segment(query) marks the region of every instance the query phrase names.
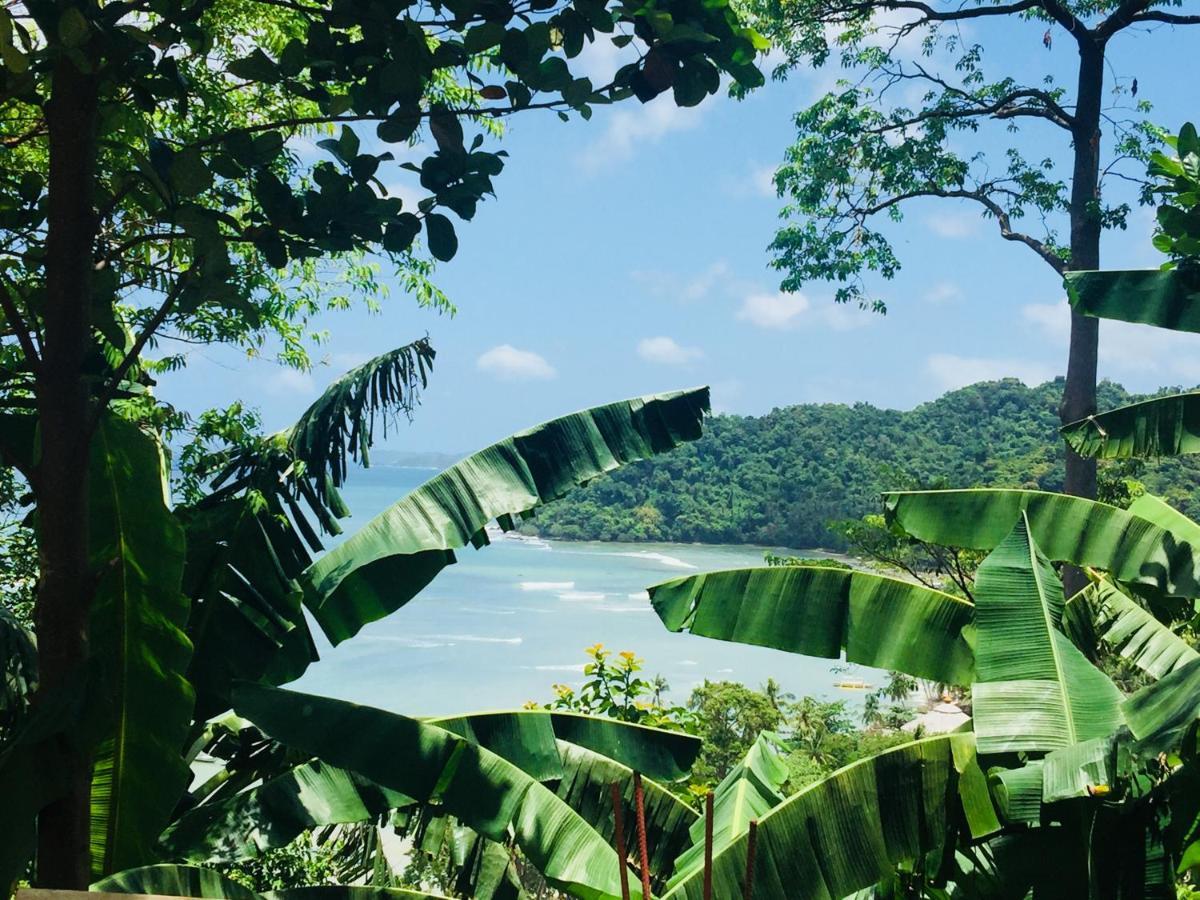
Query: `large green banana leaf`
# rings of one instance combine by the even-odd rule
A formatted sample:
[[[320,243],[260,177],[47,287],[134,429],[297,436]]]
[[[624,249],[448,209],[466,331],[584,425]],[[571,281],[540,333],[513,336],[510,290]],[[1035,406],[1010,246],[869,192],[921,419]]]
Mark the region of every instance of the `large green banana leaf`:
[[[590,750],[658,781],[677,781],[686,777],[702,746],[700,739],[683,732],[654,728],[601,716],[546,710],[517,710],[478,713],[429,719],[430,723],[460,735],[504,757],[541,781],[562,778],[562,766],[555,741],[565,741]]]
[[[92,787],[92,868],[99,876],[150,860],[155,841],[188,782],[188,768],[181,754],[193,708],[193,691],[184,677],[192,649],[183,631],[190,607],[181,589],[184,554],[183,532],[166,505],[163,460],[157,441],[133,424],[111,416],[100,421],[93,439],[90,502],[92,564],[99,575],[91,612],[90,643],[101,677],[103,737],[96,751]]]
[[[758,900],[799,900],[839,898],[873,885],[891,873],[895,865],[941,851],[944,846],[948,814],[958,802],[958,790],[965,784],[982,785],[982,773],[968,782],[957,775],[954,745],[973,745],[973,735],[965,733],[935,737],[902,745],[846,767],[795,794],[758,819],[753,896]],[[720,899],[742,897],[747,855],[747,835],[741,835],[713,856],[713,896]],[[702,898],[703,867],[678,882],[664,896],[664,900]],[[973,800],[975,804],[988,803],[986,796]]]
[[[214,870],[188,866],[161,864],[133,868],[115,873],[94,883],[90,890],[114,893],[128,893],[203,898],[214,900],[257,900],[258,895],[254,891]]]
[[[408,889],[334,885],[295,888],[259,894],[214,870],[188,866],[164,864],[136,868],[116,873],[93,884],[90,889],[97,892],[142,894],[222,900],[329,900],[441,900],[441,896]]]
[[[1152,325],[1178,331],[1200,332],[1200,273],[1185,266],[1170,270],[1078,271],[1065,274],[1069,301],[1075,310],[1088,316]]]
[[[1099,669],[1095,668],[1059,628],[1064,604],[1061,581],[1030,535],[1029,519],[1023,513],[1008,535],[981,564],[976,575],[976,682],[972,685],[973,725],[980,752],[1050,751],[1109,734],[1121,724],[1121,693]]]
[[[35,640],[31,632],[25,628],[7,608],[0,606],[0,750],[4,747],[8,731],[17,724],[31,701],[37,683],[37,653]]]
[[[287,505],[277,492],[265,491],[247,495],[220,496],[179,512],[187,534],[188,550],[185,589],[196,607],[188,628],[197,648],[188,674],[197,690],[197,718],[206,719],[229,708],[230,689],[235,680],[259,680],[278,669],[280,682],[298,674],[318,656],[300,603],[301,591],[297,578],[312,561],[310,550],[290,523],[304,520],[303,513],[284,509]]]
[[[505,759],[444,729],[398,715],[337,700],[248,684],[234,690],[235,710],[282,743],[363,776],[380,785],[424,803],[437,799],[447,812],[491,840],[504,841],[511,828],[516,844],[549,883],[585,900],[620,897],[617,856],[611,847],[575,812],[547,788]]]
[[[785,799],[780,791],[788,776],[787,765],[778,747],[780,737],[770,733],[761,733],[739,763],[726,775],[713,793],[713,852],[715,857],[748,831],[749,822],[765,816]],[[690,832],[691,846],[677,859],[668,889],[693,876],[704,864],[706,821],[701,818],[693,823]]]
[[[1042,553],[1051,560],[1105,569],[1121,582],[1142,586],[1168,596],[1200,597],[1200,545],[1193,545],[1186,534],[1176,534],[1130,511],[1073,496],[1047,492],[1012,489],[969,489],[961,490],[894,492],[883,495],[887,517],[912,536],[930,543],[985,550],[991,550],[1003,540],[1023,511],[1028,518],[1031,535]]]
[[[270,849],[285,846],[306,830],[325,825],[358,822],[374,819],[410,801],[406,796],[382,787],[357,774],[315,760],[297,766],[262,784],[222,801],[202,805],[182,816],[162,835],[161,846],[166,857],[194,862],[231,861],[255,857]]]
[[[217,802],[205,803],[186,813],[163,834],[161,844],[170,857],[196,862],[239,860],[291,842],[304,830],[325,825],[366,821],[413,801],[408,797],[380,786],[359,775],[316,760],[300,764],[261,784]],[[604,718],[539,710],[518,710],[425,720],[501,756],[538,781],[560,781],[569,775],[563,747],[573,747],[571,781],[575,792],[583,790],[578,755],[585,752],[616,757],[614,776],[599,786],[607,803],[608,786],[620,773],[623,784],[631,781],[632,765],[651,777],[674,779],[684,776],[699,751],[700,740],[689,735]],[[584,746],[562,743],[572,739]]]
[[[563,774],[555,790],[558,797],[588,822],[608,844],[612,843],[615,831],[610,787],[614,782],[620,786],[623,820],[626,824],[627,848],[632,855],[635,851],[632,826],[635,821],[635,792],[633,782],[633,769],[588,748],[560,741]],[[688,843],[689,830],[698,819],[696,811],[668,789],[645,776],[642,780],[650,871],[657,876],[665,878],[679,854]]]
[[[1191,392],[1148,400],[1091,416],[1065,426],[1061,430],[1064,439],[1081,456],[1109,459],[1117,458],[1173,456],[1200,452],[1200,392]]]
[[[596,407],[553,420],[517,434],[476,453],[444,471],[363,526],[361,530],[314,563],[305,574],[305,602],[331,641],[335,644],[353,635],[365,624],[385,616],[407,603],[444,567],[454,562],[454,550],[467,544],[486,542],[485,525],[496,518],[505,526],[572,489],[622,465],[664,451],[700,436],[703,417],[709,407],[708,388],[638,398]]]
[[[1157,681],[1140,689],[1125,700],[1123,707],[1124,716],[1131,733],[1147,748],[1155,752],[1176,750],[1179,746],[1183,737],[1200,717],[1200,659],[1195,659],[1183,665]]]
[[[346,478],[349,457],[367,463],[376,417],[412,411],[435,355],[426,338],[379,355],[342,376],[325,390],[292,427],[264,441],[232,451],[206,498],[178,511],[188,535],[188,562],[185,572],[185,589],[196,605],[188,628],[196,647],[189,676],[197,691],[197,719],[206,719],[229,708],[229,690],[234,680],[262,680],[276,684],[296,679],[318,656],[302,609],[299,577],[324,545],[317,528],[331,535],[342,532],[337,520],[350,514],[337,490]]]
[[[847,661],[899,671],[949,684],[970,684],[973,668],[969,636],[974,610],[969,602],[917,584],[868,573],[822,567],[797,566],[747,568],[706,573],[675,579],[649,588],[653,606],[668,629],[724,640],[770,647],[811,656],[838,659],[844,650]]]
[[[1085,588],[1065,604],[1063,619],[1065,629],[1078,646],[1088,647],[1095,638],[1102,641],[1143,671],[1157,679],[1200,657],[1192,647],[1169,628],[1107,580],[1102,580]]]

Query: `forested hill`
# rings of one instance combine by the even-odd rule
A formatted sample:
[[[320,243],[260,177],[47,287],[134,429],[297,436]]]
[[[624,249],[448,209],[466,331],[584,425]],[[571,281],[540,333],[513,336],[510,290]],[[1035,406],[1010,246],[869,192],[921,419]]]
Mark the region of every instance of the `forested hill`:
[[[703,438],[656,459],[623,468],[541,511],[533,523],[544,536],[575,539],[750,543],[796,547],[840,547],[840,538],[828,531],[827,523],[879,511],[879,493],[887,488],[997,486],[1060,490],[1063,479],[1063,446],[1057,435],[1062,379],[1030,389],[1014,378],[968,386],[908,411],[882,410],[868,404],[807,404],[778,409],[760,417],[721,415],[710,419]],[[1137,477],[1153,492],[1164,495],[1195,516],[1200,511],[1200,463],[1195,456],[1147,464]],[[1099,387],[1099,409],[1106,409],[1139,399],[1107,381]],[[1112,481],[1120,473],[1108,466],[1102,476]]]

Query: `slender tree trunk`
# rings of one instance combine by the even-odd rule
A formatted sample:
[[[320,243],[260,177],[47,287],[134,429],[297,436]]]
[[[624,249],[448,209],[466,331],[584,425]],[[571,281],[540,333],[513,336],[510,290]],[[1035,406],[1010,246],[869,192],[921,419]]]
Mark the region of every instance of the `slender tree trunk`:
[[[45,273],[44,343],[37,387],[41,434],[41,458],[36,474],[40,579],[36,610],[40,673],[39,698],[80,675],[88,650],[88,620],[93,584],[89,563],[88,502],[88,394],[83,375],[90,330],[90,293],[96,225],[93,204],[97,99],[96,78],[64,57],[54,70],[52,95],[46,110],[49,140],[48,214]],[[90,880],[89,839],[91,759],[79,746],[63,746],[69,765],[67,794],[43,810],[39,818],[37,882],[42,887],[85,890]]]
[[[1088,35],[1081,40],[1076,122],[1073,130],[1074,160],[1070,206],[1070,270],[1099,268],[1101,226],[1099,200],[1100,119],[1103,85],[1104,43]],[[1096,412],[1096,391],[1099,324],[1098,319],[1081,316],[1072,309],[1068,366],[1060,416],[1064,424],[1086,417]],[[1096,461],[1079,456],[1067,447],[1065,493],[1090,498],[1096,497]]]

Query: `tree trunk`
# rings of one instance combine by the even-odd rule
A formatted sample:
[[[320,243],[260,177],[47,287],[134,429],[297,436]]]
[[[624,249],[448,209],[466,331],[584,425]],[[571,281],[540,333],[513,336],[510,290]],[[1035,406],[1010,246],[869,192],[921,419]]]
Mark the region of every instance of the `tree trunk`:
[[[80,675],[88,652],[88,619],[94,583],[89,564],[88,500],[88,392],[83,373],[90,332],[90,294],[96,219],[93,207],[97,99],[96,75],[80,71],[64,56],[53,71],[53,93],[46,108],[49,148],[48,209],[45,273],[44,339],[37,388],[41,435],[41,455],[34,484],[37,502],[40,580],[35,614],[39,649],[39,699]],[[67,794],[43,810],[39,818],[37,881],[40,887],[86,890],[90,880],[89,840],[91,760],[87,750],[73,744],[62,747],[69,764]]]
[[[1081,40],[1077,107],[1073,132],[1074,163],[1070,204],[1070,270],[1099,268],[1101,224],[1099,202],[1100,117],[1103,86],[1104,43],[1088,35]],[[1064,425],[1095,413],[1099,323],[1097,319],[1081,316],[1072,309],[1068,366],[1060,416]],[[1065,492],[1090,499],[1096,496],[1096,461],[1079,456],[1067,447]]]

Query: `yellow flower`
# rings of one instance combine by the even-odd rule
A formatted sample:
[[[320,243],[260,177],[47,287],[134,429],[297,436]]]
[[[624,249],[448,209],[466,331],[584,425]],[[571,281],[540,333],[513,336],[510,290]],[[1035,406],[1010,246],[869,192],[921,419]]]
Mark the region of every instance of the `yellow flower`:
[[[635,653],[631,651],[623,651],[619,653],[620,657],[628,661],[632,661],[636,658]]]

